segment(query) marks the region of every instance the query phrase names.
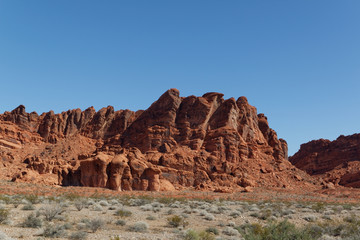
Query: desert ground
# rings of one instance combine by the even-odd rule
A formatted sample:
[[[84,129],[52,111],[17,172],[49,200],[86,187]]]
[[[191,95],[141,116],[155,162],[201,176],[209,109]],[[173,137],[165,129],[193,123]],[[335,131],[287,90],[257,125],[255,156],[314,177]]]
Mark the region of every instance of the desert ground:
[[[100,188],[47,186],[28,183],[15,183],[7,181],[1,181],[0,188],[0,239],[127,239],[229,239],[359,239],[360,235],[360,205],[355,191],[345,190],[341,191],[337,190],[335,194],[328,190],[316,193],[303,191],[292,192],[288,190],[274,189],[256,189],[252,192],[225,193],[203,192],[198,191],[154,192],[135,191],[131,192],[117,192]]]

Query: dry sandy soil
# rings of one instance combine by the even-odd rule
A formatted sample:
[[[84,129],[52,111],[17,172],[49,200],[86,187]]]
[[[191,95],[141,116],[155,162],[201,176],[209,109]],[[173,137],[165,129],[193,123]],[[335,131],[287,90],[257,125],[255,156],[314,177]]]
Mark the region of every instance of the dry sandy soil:
[[[243,239],[245,235],[236,230],[248,225],[261,226],[286,220],[299,228],[311,226],[321,226],[320,234],[321,238],[313,239],[357,239],[348,234],[346,224],[352,224],[359,234],[360,221],[357,217],[360,213],[360,206],[356,190],[352,191],[345,188],[336,191],[337,195],[328,190],[316,193],[299,192],[295,193],[280,189],[256,189],[252,192],[244,193],[221,193],[190,191],[164,192],[117,192],[105,189],[78,187],[59,187],[2,181],[0,185],[0,239],[48,239],[53,236],[62,239],[194,239],[190,237],[206,230],[214,232],[218,234],[209,234],[197,239]],[[329,230],[326,226],[342,226],[342,231]],[[32,214],[33,218],[26,222],[27,217]],[[4,212],[8,212],[8,216],[2,219]],[[190,228],[195,231],[189,233]],[[35,227],[29,227],[32,223]]]

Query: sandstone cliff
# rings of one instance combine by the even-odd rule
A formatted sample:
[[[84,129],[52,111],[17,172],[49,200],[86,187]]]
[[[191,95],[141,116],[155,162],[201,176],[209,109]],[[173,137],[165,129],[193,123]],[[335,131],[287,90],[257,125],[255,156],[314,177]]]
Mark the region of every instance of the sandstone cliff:
[[[333,141],[323,139],[311,141],[305,144],[302,144],[300,150],[295,155],[290,158],[290,161],[297,167],[304,170],[311,175],[322,177],[326,181],[349,187],[360,187],[360,134],[354,134],[349,136],[341,136]]]
[[[287,141],[278,138],[276,132],[270,128],[265,114],[257,114],[256,108],[250,105],[245,97],[225,99],[221,93],[207,93],[200,97],[193,96],[181,97],[177,89],[171,89],[166,92],[146,110],[134,112],[129,110],[116,111],[110,106],[97,112],[92,107],[83,111],[77,109],[57,114],[51,111],[40,115],[36,113],[26,113],[24,106],[20,106],[14,110],[0,115],[0,153],[4,162],[18,162],[18,171],[11,176],[14,181],[22,180],[27,181],[43,179],[44,174],[58,174],[60,185],[78,185],[110,188],[116,190],[170,190],[189,187],[199,189],[222,191],[247,188],[257,186],[286,187],[290,188],[302,185],[313,185],[312,180],[303,172],[296,169],[287,159]],[[2,177],[10,177],[10,173]]]

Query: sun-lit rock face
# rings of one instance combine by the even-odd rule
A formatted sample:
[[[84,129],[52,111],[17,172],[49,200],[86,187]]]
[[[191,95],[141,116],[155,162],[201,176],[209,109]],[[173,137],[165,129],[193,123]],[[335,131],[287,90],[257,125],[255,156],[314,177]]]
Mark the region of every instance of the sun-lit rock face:
[[[3,140],[4,149],[22,162],[25,154],[28,160],[26,166],[30,169],[36,171],[35,162],[43,163],[42,168],[49,172],[57,173],[59,184],[104,187],[116,190],[149,190],[153,191],[192,188],[219,191],[229,191],[229,189],[240,189],[258,186],[291,187],[300,182],[311,185],[306,174],[295,169],[287,160],[287,141],[278,138],[275,131],[270,128],[266,117],[262,114],[257,114],[256,108],[250,105],[245,97],[225,99],[221,93],[211,92],[199,97],[194,96],[182,97],[177,89],[169,89],[145,111],[115,110],[110,106],[97,111],[91,107],[83,111],[77,109],[57,114],[51,111],[40,115],[33,113],[26,113],[24,106],[20,106],[11,112],[6,112],[0,116],[1,126],[5,127],[12,125],[19,134],[15,137],[0,131],[0,145]],[[24,149],[21,154],[11,150],[9,137],[15,146]],[[38,148],[43,149],[35,152],[33,139],[36,139]],[[20,174],[14,180],[28,179]],[[27,138],[21,137],[21,133],[26,133]],[[27,147],[26,142],[33,143]]]
[[[290,158],[290,161],[297,167],[305,171],[311,175],[321,176],[324,180],[345,186],[360,188],[360,134],[354,134],[349,136],[341,136],[333,141],[323,139],[310,141],[309,143],[302,144],[300,150]]]

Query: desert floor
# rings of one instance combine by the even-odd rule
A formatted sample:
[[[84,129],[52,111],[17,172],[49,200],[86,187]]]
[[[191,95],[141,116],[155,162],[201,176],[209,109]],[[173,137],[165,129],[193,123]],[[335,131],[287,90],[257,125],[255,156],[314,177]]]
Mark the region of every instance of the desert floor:
[[[321,190],[317,192],[294,191],[283,189],[256,189],[252,192],[242,193],[221,193],[190,191],[162,192],[116,192],[105,189],[77,187],[62,187],[0,181],[0,239],[49,239],[55,237],[59,239],[161,239],[165,240],[176,239],[265,239],[266,234],[275,234],[279,229],[283,232],[288,231],[295,235],[291,239],[360,239],[360,204],[357,190],[342,188],[335,190]],[[270,239],[287,239],[275,235]]]

